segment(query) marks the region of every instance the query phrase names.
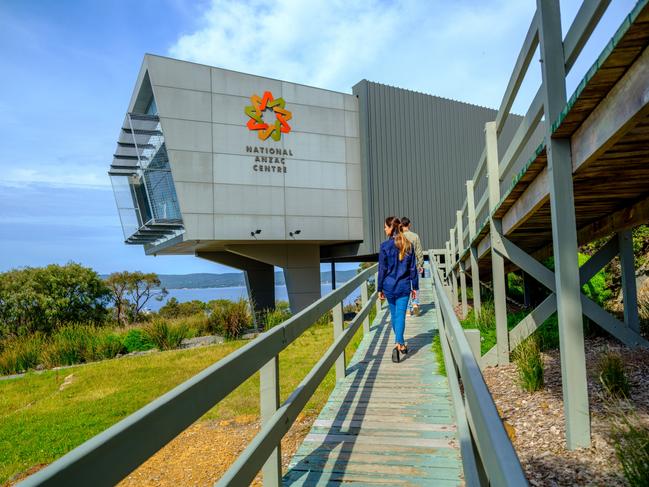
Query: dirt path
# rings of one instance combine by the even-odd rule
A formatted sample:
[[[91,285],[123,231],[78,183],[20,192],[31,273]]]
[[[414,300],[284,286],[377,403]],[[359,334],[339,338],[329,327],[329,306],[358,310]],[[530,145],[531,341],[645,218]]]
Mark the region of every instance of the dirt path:
[[[259,429],[259,423],[255,417],[241,416],[232,421],[201,421],[190,427],[121,482],[119,487],[154,487],[211,486],[220,478],[250,442]],[[285,469],[290,459],[308,432],[316,416],[300,416],[282,442],[282,464]],[[261,479],[259,475],[252,485],[261,485]]]

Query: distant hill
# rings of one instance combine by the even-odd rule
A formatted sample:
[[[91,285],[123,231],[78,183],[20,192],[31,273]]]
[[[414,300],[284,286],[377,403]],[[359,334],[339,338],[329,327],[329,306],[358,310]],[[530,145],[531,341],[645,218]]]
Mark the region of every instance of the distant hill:
[[[199,273],[180,275],[174,275],[158,274],[161,281],[161,286],[170,289],[186,289],[209,288],[241,287],[245,286],[245,279],[242,272],[220,273]],[[345,282],[353,277],[358,272],[354,269],[342,270],[336,272],[336,281],[339,283]],[[285,285],[285,281],[283,272],[275,272],[275,281],[276,285]],[[331,283],[331,271],[321,272],[321,283]],[[107,275],[102,275],[103,280],[107,278]]]

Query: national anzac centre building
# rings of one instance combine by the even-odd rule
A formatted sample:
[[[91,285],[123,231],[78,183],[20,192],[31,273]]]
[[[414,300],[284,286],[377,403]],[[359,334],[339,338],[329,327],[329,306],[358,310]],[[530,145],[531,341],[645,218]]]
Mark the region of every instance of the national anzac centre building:
[[[292,310],[297,312],[320,297],[320,262],[375,260],[382,239],[385,216],[409,216],[426,249],[443,247],[465,193],[457,190],[471,177],[483,147],[485,123],[496,118],[494,110],[362,80],[353,87],[353,95],[146,54],[119,135],[113,161],[109,171],[126,243],[142,245],[147,255],[190,254],[245,271],[250,296],[258,309],[274,307],[274,265],[283,268]]]

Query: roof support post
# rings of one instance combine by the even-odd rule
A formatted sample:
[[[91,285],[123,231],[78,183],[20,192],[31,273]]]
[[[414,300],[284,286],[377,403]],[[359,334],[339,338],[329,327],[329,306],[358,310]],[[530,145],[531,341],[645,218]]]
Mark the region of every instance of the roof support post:
[[[467,191],[467,206],[468,214],[469,236],[470,258],[471,277],[473,294],[473,309],[476,316],[479,316],[481,312],[481,304],[480,287],[478,261],[477,247],[472,244],[476,236],[477,230],[476,226],[475,203],[474,184],[473,180],[466,181]]]
[[[503,365],[509,363],[509,349],[507,319],[504,261],[503,257],[496,251],[494,241],[502,234],[502,227],[501,220],[490,217],[490,232],[493,288],[496,328],[498,364]],[[487,122],[485,126],[485,132],[487,156],[487,167],[490,215],[496,208],[500,199],[499,161],[498,156],[496,122]]]
[[[548,165],[553,247],[555,266],[555,279],[559,328],[562,381],[567,447],[572,450],[590,445],[590,422],[587,386],[579,275],[578,252],[570,144],[569,139],[553,139],[551,132],[552,123],[557,119],[566,103],[565,68],[562,39],[559,0],[537,0],[537,12],[539,20],[540,53],[542,65],[542,87],[546,128],[545,135]]]
[[[625,230],[617,234],[618,243],[621,266],[621,275],[624,310],[624,321],[625,325],[637,333],[640,333],[635,271],[632,236],[631,230]]]

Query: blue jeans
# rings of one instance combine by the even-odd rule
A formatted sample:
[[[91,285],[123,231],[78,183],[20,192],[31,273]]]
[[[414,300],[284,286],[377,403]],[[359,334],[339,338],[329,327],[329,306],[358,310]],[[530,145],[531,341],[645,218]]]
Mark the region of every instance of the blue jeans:
[[[405,317],[406,309],[408,304],[409,296],[407,295],[396,298],[387,298],[390,311],[392,328],[395,335],[395,343],[405,345],[404,335],[405,325]]]

